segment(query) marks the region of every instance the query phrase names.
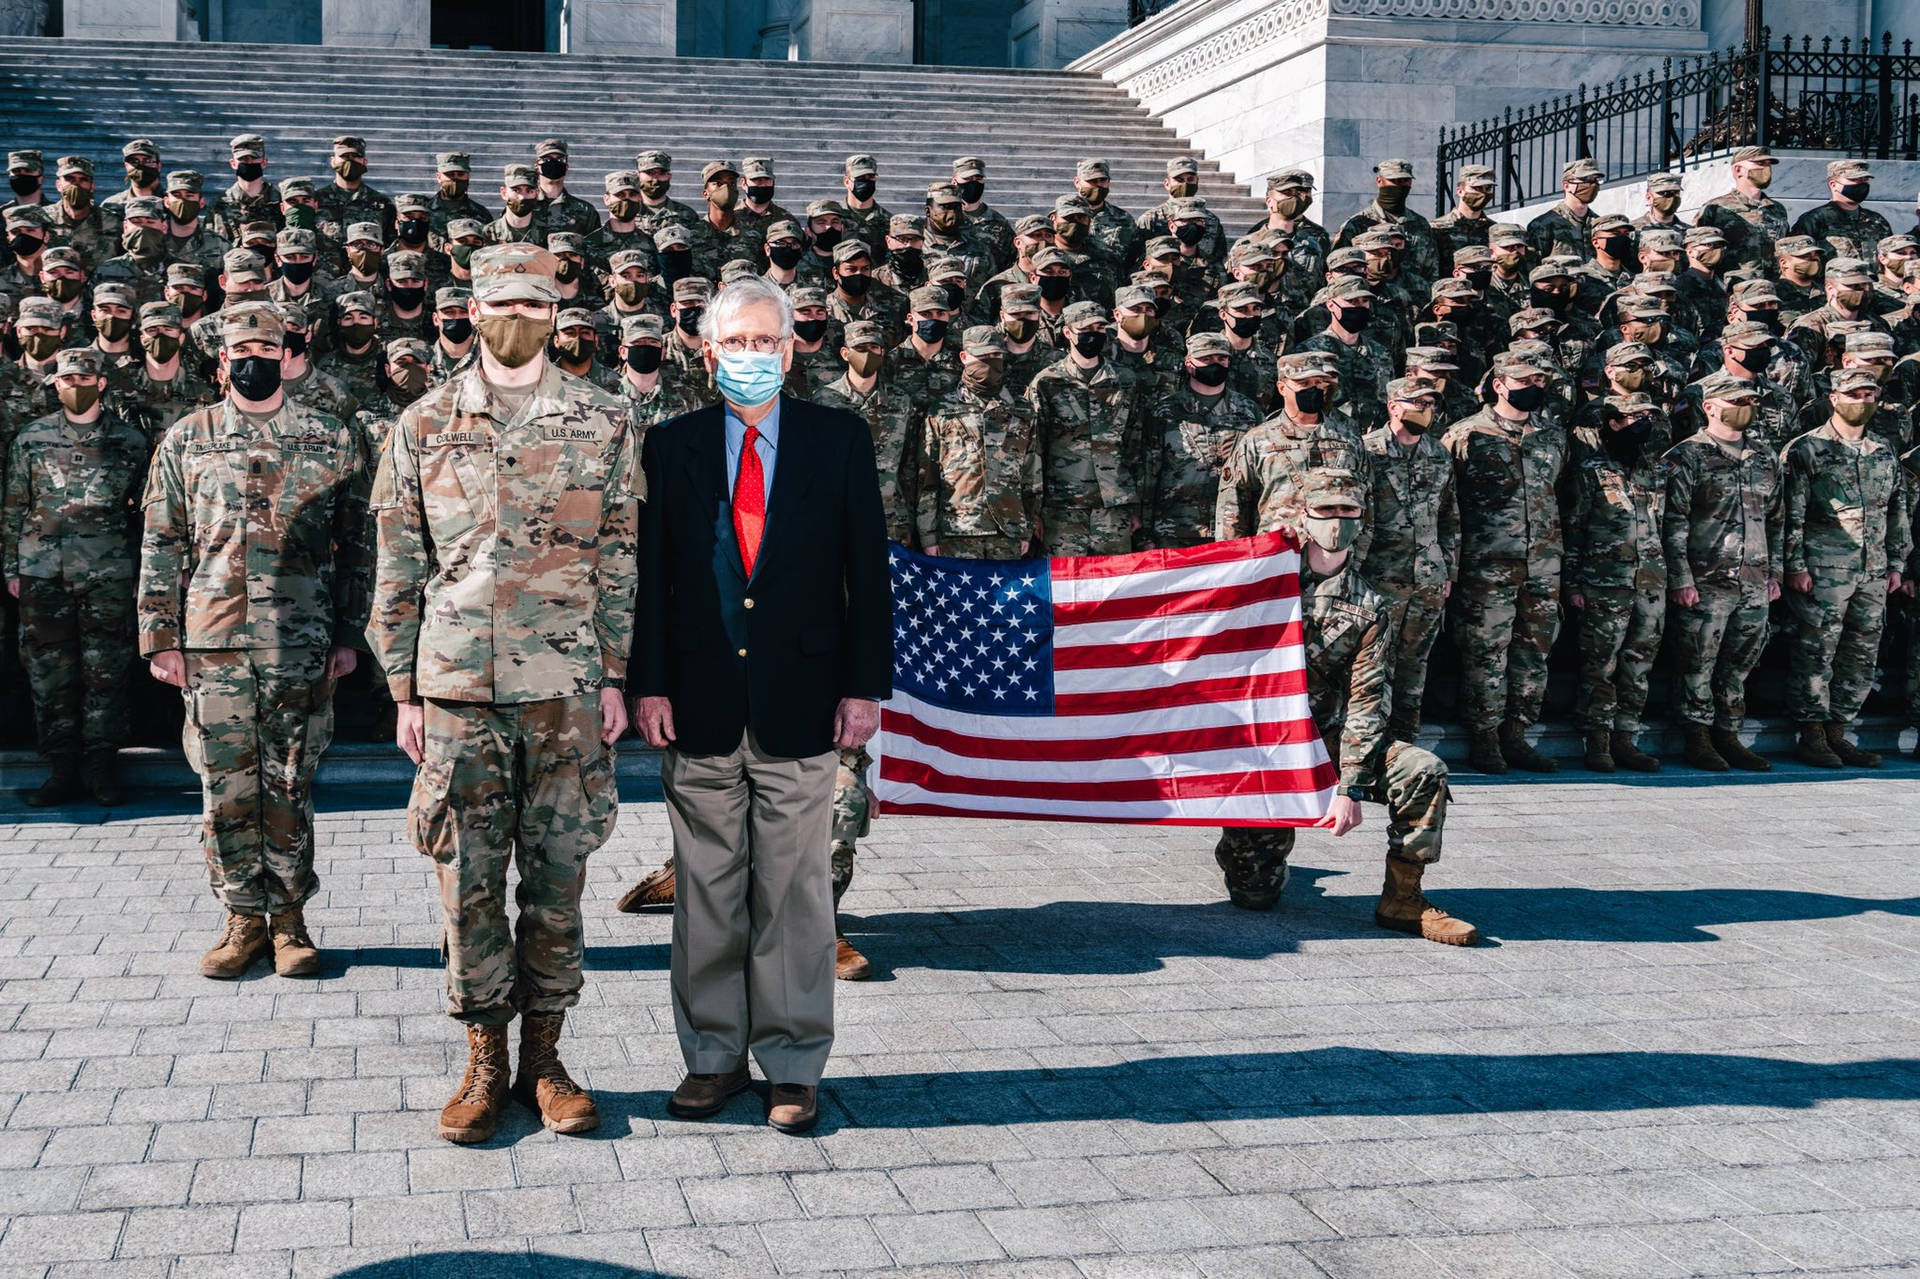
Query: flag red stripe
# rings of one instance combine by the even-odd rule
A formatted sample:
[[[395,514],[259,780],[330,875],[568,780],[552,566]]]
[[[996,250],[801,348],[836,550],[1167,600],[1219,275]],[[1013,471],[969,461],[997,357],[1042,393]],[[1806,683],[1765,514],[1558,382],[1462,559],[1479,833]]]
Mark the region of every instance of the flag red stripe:
[[[1056,580],[1080,580],[1121,577],[1141,572],[1187,568],[1263,558],[1297,546],[1288,534],[1277,530],[1251,537],[1173,550],[1153,550],[1120,555],[1095,557],[1056,557],[1050,561],[1050,574]]]
[[[1253,677],[1219,678],[1138,690],[1118,690],[1102,693],[1056,694],[1054,713],[1058,716],[1153,711],[1204,702],[1228,702],[1271,697],[1298,695],[1307,691],[1305,670],[1294,670]],[[1142,725],[1142,732],[1151,732],[1151,725]]]
[[[986,811],[959,806],[928,803],[906,803],[883,799],[880,806],[883,813],[890,815],[916,815],[967,818],[1005,822],[1011,818],[1029,816],[1051,822],[1072,822],[1106,824],[1140,824],[1140,819],[1118,816],[1103,816],[1057,812],[1039,809],[1029,814]],[[1258,819],[1234,817],[1229,824],[1235,828],[1309,828],[1317,825],[1321,819],[1309,818],[1287,819]],[[1219,817],[1157,816],[1149,824],[1167,826],[1194,826],[1218,829],[1227,824]]]
[[[1121,801],[1203,799],[1252,794],[1294,794],[1316,792],[1334,784],[1338,774],[1330,761],[1310,769],[1268,770],[1092,783],[1029,782],[1011,778],[988,779],[954,776],[913,761],[884,755],[879,764],[882,779],[955,795],[973,794],[1042,800]]]
[[[1205,656],[1234,653],[1264,653],[1282,647],[1304,643],[1301,625],[1297,620],[1277,626],[1265,625],[1228,630],[1206,635],[1162,639],[1144,643],[1060,647],[1054,652],[1055,670],[1081,670],[1171,663]]]
[[[1297,574],[1289,574],[1230,586],[1170,592],[1156,595],[1110,598],[1074,603],[1054,599],[1055,626],[1063,627],[1084,623],[1219,611],[1298,595]]]
[[[1027,737],[988,738],[941,729],[914,715],[882,707],[884,730],[957,755],[996,760],[1082,762],[1179,754],[1244,747],[1251,748],[1299,744],[1319,735],[1311,720],[1271,721],[1185,730],[1166,730],[1118,738],[1074,739]],[[1036,719],[1020,721],[1021,726],[1031,724],[1035,733],[1043,733],[1048,720]]]

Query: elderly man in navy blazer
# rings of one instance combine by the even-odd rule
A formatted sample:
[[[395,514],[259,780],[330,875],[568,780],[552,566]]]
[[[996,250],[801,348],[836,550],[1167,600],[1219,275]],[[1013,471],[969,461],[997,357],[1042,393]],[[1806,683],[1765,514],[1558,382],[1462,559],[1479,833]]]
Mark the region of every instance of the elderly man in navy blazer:
[[[878,729],[879,703],[891,693],[892,613],[886,532],[869,429],[859,417],[780,394],[792,357],[793,311],[784,290],[760,277],[744,277],[721,290],[702,319],[704,355],[725,401],[651,428],[642,449],[650,499],[644,510],[635,658],[629,672],[636,725],[649,744],[666,749],[662,772],[678,869],[670,979],[677,1031],[688,1073],[668,1105],[680,1118],[710,1117],[749,1084],[749,1052],[771,1085],[768,1123],[783,1132],[806,1132],[817,1118],[817,1086],[832,1047],[835,931],[829,860],[830,805],[839,749],[864,745]]]

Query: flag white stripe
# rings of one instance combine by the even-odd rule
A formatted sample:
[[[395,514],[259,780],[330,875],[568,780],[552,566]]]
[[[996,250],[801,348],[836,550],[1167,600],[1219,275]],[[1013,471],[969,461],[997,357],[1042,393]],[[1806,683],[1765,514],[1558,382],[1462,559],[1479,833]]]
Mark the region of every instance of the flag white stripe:
[[[1130,781],[1314,768],[1325,752],[1317,738],[1296,743],[1085,761],[1050,761],[962,755],[897,733],[890,736],[890,757],[915,761],[948,775],[988,780],[1007,779],[1029,782],[1085,783]]]
[[[1176,685],[1213,679],[1246,678],[1298,670],[1305,664],[1301,646],[1294,645],[1266,650],[1255,656],[1245,652],[1213,654],[1191,659],[1117,667],[1102,667],[1074,670],[1055,670],[1055,695],[1152,689],[1166,689],[1169,702],[1179,700]]]
[[[1063,625],[1056,629],[1054,644],[1056,650],[1107,644],[1139,644],[1162,640],[1206,636],[1239,629],[1285,626],[1300,617],[1298,597],[1265,601],[1221,610],[1175,614],[1156,617]]]
[[[1041,799],[949,793],[906,783],[879,781],[882,799],[893,804],[933,804],[1006,816],[1082,817],[1120,821],[1149,821],[1176,818],[1223,825],[1260,820],[1314,821],[1325,815],[1333,793],[1332,786],[1320,791],[1168,800],[1159,799],[1138,801]]]
[[[1007,717],[958,711],[923,701],[905,690],[897,690],[886,704],[889,710],[900,712],[932,728],[982,738],[1017,736],[1021,741],[1133,739],[1142,733],[1142,715],[1138,712],[1040,717]],[[1244,725],[1254,722],[1301,722],[1310,720],[1310,701],[1304,693],[1286,696],[1193,704],[1153,712],[1153,732],[1169,732]]]
[[[1298,571],[1298,552],[1287,552],[1276,555],[1184,568],[1144,571],[1109,577],[1073,578],[1052,577],[1052,593],[1055,604],[1083,604],[1104,600],[1192,592],[1265,581]]]

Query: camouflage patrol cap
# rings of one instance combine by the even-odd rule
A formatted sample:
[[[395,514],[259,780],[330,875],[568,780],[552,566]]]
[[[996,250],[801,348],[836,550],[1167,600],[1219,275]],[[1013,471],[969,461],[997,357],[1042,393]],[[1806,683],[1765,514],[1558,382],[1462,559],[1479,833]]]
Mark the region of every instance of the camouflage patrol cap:
[[[1301,474],[1295,490],[1299,506],[1306,510],[1329,507],[1350,506],[1365,509],[1368,505],[1368,488],[1360,476],[1352,471],[1345,469],[1313,467]]]
[[[305,305],[294,301],[281,301],[274,304],[277,308],[287,329],[305,331],[310,328],[310,315]]]
[[[1624,341],[1611,346],[1605,351],[1604,362],[1606,367],[1628,367],[1634,364],[1651,364],[1655,360],[1652,351],[1645,343],[1634,341]]]
[[[1030,214],[1020,217],[1014,224],[1015,237],[1028,237],[1042,233],[1051,234],[1053,229],[1050,218],[1043,214]]]
[[[1456,277],[1448,277],[1435,282],[1431,289],[1431,299],[1435,301],[1441,300],[1471,302],[1479,300],[1482,295],[1471,281]]]
[[[1171,199],[1167,216],[1169,223],[1190,220],[1205,220],[1208,215],[1208,208],[1204,197],[1195,196]]]
[[[58,176],[63,177],[73,174],[80,174],[91,178],[94,172],[94,165],[90,158],[77,155],[60,156],[56,162],[56,171]]]
[[[138,311],[138,328],[143,332],[154,327],[168,327],[179,328],[184,327],[184,318],[177,304],[166,301],[156,301],[143,304]]]
[[[1460,334],[1458,326],[1450,321],[1430,321],[1416,324],[1414,331],[1416,345],[1424,347],[1438,347],[1444,343],[1460,344]]]
[[[659,149],[647,149],[637,153],[635,159],[635,169],[641,172],[656,170],[671,172],[672,167],[672,157],[669,152]]]
[[[1637,391],[1622,395],[1612,395],[1604,397],[1602,402],[1613,414],[1629,418],[1654,412],[1659,407],[1646,392]]]
[[[1190,359],[1219,356],[1232,357],[1233,349],[1223,332],[1191,332],[1187,337],[1185,345],[1185,354]]]
[[[420,213],[429,215],[432,211],[432,201],[427,195],[419,193],[402,193],[394,197],[394,202],[396,214]]]
[[[1913,250],[1920,247],[1913,236],[1905,234],[1894,234],[1880,239],[1876,244],[1875,249],[1876,256],[1883,258],[1902,250]]]
[[[1296,381],[1312,377],[1338,377],[1338,364],[1329,353],[1316,351],[1298,351],[1279,356],[1276,361],[1276,375],[1283,379]]]
[[[1627,296],[1652,298],[1662,302],[1669,297],[1677,295],[1678,290],[1673,277],[1665,273],[1643,273],[1632,281],[1623,292]]]
[[[1834,320],[1826,323],[1826,335],[1829,341],[1837,346],[1843,344],[1843,339],[1848,335],[1872,331],[1872,323],[1864,318],[1854,320]]]
[[[965,262],[958,258],[942,254],[928,259],[924,267],[929,281],[965,281],[967,270]]]
[[[370,317],[378,317],[378,303],[372,291],[355,289],[342,293],[335,300],[334,304],[337,312],[343,316],[352,313],[364,314]]]
[[[1445,348],[1437,346],[1418,345],[1406,347],[1405,360],[1408,369],[1420,368],[1432,372],[1457,371],[1459,366]]]
[[[274,255],[277,233],[274,224],[266,220],[255,220],[244,223],[241,227],[237,243],[262,253],[262,257],[270,257]]]
[[[1630,219],[1618,214],[1603,214],[1594,219],[1589,232],[1589,238],[1592,238],[1632,230]]]
[[[962,335],[962,349],[966,355],[979,359],[1004,358],[1006,353],[1005,336],[999,325],[973,325],[966,328]]]
[[[546,239],[547,248],[554,254],[569,254],[585,256],[585,237],[574,231],[555,231],[549,233]]]
[[[1456,267],[1477,267],[1490,265],[1492,257],[1490,247],[1482,244],[1466,244],[1454,250],[1454,263]]]
[[[1683,250],[1684,244],[1683,233],[1677,229],[1664,227],[1658,228],[1649,227],[1641,230],[1637,238],[1639,250],[1644,254],[1648,253],[1678,256]]]
[[[283,202],[298,197],[313,197],[317,193],[313,179],[308,177],[289,177],[281,181],[280,189]]]
[[[43,230],[50,230],[50,224],[41,205],[15,205],[6,209],[0,218],[7,230],[11,231],[22,227]]]
[[[744,178],[771,178],[775,177],[773,162],[770,157],[747,157],[742,160],[740,172]]]
[[[1870,330],[1865,332],[1851,333],[1846,336],[1843,350],[1846,355],[1871,359],[1896,359],[1896,350],[1892,336],[1886,333]]]
[[[1615,306],[1619,319],[1626,321],[1649,322],[1667,318],[1667,313],[1662,303],[1650,295],[1627,293],[1621,295]]]
[[[16,327],[21,328],[39,327],[52,328],[62,328],[66,322],[60,303],[49,297],[35,295],[18,298],[17,302]]]
[[[885,327],[877,321],[862,320],[848,323],[843,330],[843,345],[851,349],[867,346],[876,346],[884,348],[887,344],[887,335]]]
[[[1000,290],[999,311],[1003,316],[1018,312],[1038,311],[1040,306],[1040,293],[1037,285],[1022,282],[1007,284]]]
[[[577,306],[560,310],[556,316],[555,327],[556,331],[582,327],[595,328],[593,312]]]
[[[1756,321],[1736,321],[1728,324],[1723,328],[1721,338],[1724,346],[1747,347],[1765,345],[1775,340],[1768,326]]]
[[[843,171],[847,177],[859,177],[864,176],[877,177],[877,162],[874,155],[863,153],[848,156],[843,163]]]
[[[1871,180],[1873,175],[1870,167],[1864,159],[1837,159],[1826,164],[1826,176],[1829,181],[1858,180],[1862,179]]]
[[[1373,166],[1373,172],[1378,177],[1393,180],[1411,179],[1414,175],[1413,167],[1410,161],[1400,158],[1389,158],[1381,161]]]
[[[534,187],[538,185],[538,177],[534,167],[521,163],[511,163],[503,166],[503,186],[509,188],[520,186]]]
[[[1090,180],[1110,177],[1110,167],[1106,160],[1098,158],[1083,158],[1078,161],[1075,168],[1075,176],[1077,180]]]
[[[486,246],[475,251],[470,258],[474,299],[483,302],[522,300],[553,303],[560,300],[555,277],[559,262],[549,250],[525,243],[510,243]]]
[[[261,135],[250,133],[243,133],[232,138],[229,144],[230,154],[233,159],[263,159],[265,155],[265,140]]]
[[[59,267],[84,271],[84,261],[77,250],[67,245],[52,245],[45,249],[41,257],[41,271]]]
[[[1720,369],[1696,382],[1702,402],[1729,402],[1754,400],[1759,398],[1759,388],[1755,382],[1736,377]]]
[[[1570,278],[1573,274],[1572,265],[1567,257],[1556,255],[1547,259],[1531,269],[1528,276],[1530,284],[1549,280]]]
[[[54,377],[79,376],[99,376],[102,372],[102,352],[92,345],[64,349],[56,353]]]
[[[1437,399],[1439,392],[1433,385],[1424,379],[1408,377],[1391,379],[1386,385],[1386,397],[1388,402],[1410,402],[1423,399]]]
[[[339,135],[332,140],[332,148],[335,155],[349,154],[365,155],[364,139],[354,135]]]
[[[1862,391],[1871,390],[1878,391],[1881,387],[1879,376],[1872,370],[1859,368],[1834,370],[1830,377],[1830,388],[1834,394],[1856,394]]]
[[[137,295],[133,287],[129,284],[117,281],[106,281],[99,284],[93,289],[92,306],[96,308],[112,305],[124,306],[131,310],[138,305]]]
[[[1240,282],[1236,281],[1224,285],[1217,291],[1216,296],[1219,307],[1223,310],[1248,307],[1263,308],[1265,299],[1258,286],[1249,282]]]
[[[1076,195],[1057,197],[1053,207],[1053,214],[1057,217],[1091,217],[1091,208],[1083,199]]]
[[[1687,229],[1682,240],[1686,248],[1725,246],[1726,242],[1724,234],[1716,227],[1709,225],[1697,225]]]
[[[624,190],[638,192],[640,188],[640,178],[638,172],[628,170],[608,172],[604,175],[603,186],[605,195],[616,195]]]
[[[1182,155],[1167,161],[1165,169],[1167,178],[1189,174],[1197,175],[1199,171],[1198,163],[1193,157]]]
[[[369,221],[361,221],[348,224],[342,242],[348,245],[356,243],[370,243],[377,246],[385,244],[380,223]]]
[[[436,154],[436,172],[449,174],[462,173],[471,173],[471,158],[467,152],[449,151]]]
[[[556,137],[548,137],[537,142],[534,148],[536,159],[551,155],[557,155],[563,158],[567,157],[569,153],[568,143],[563,139]]]
[[[871,259],[872,251],[865,241],[856,237],[840,239],[832,248],[832,259],[836,266],[862,257]]]
[[[675,282],[672,291],[673,301],[681,304],[696,303],[704,305],[712,298],[713,286],[706,278],[697,276],[688,276]]]
[[[1545,327],[1556,326],[1560,323],[1558,316],[1552,310],[1545,308],[1525,308],[1510,315],[1508,321],[1510,335],[1517,335],[1524,332]]]
[[[1826,264],[1825,278],[1830,283],[1869,283],[1873,275],[1866,263],[1858,259],[1849,257],[1835,257]]]
[[[184,190],[198,193],[202,191],[204,184],[204,177],[199,171],[188,169],[173,170],[166,174],[163,189],[169,192]]]
[[[1776,255],[1794,257],[1818,256],[1819,252],[1818,242],[1810,235],[1790,235],[1781,238],[1775,242]]]
[[[1745,309],[1768,303],[1779,304],[1781,299],[1772,281],[1761,276],[1736,281],[1729,292],[1732,301]]]
[[[1571,161],[1562,166],[1561,181],[1563,185],[1569,181],[1604,181],[1604,173],[1592,159],[1583,157]]]
[[[183,287],[204,290],[207,286],[205,267],[196,262],[176,262],[168,265],[166,273],[166,287]]]
[[[1364,269],[1366,256],[1365,252],[1357,247],[1351,245],[1332,250],[1326,258],[1326,269],[1338,273],[1344,272],[1356,273]]]
[[[1767,148],[1759,146],[1744,146],[1734,150],[1730,158],[1731,163],[1748,163],[1775,164],[1779,161]]]
[[[958,157],[952,162],[951,173],[955,181],[970,178],[985,178],[986,167],[980,158],[973,156]]]
[[[401,250],[387,255],[385,259],[386,274],[391,282],[403,279],[426,279],[428,272],[426,255],[422,252],[410,250]]]
[[[385,354],[389,363],[396,363],[404,359],[410,359],[427,365],[431,360],[431,351],[427,344],[419,338],[403,337],[389,340],[385,346]]]
[[[1679,193],[1683,187],[1683,182],[1680,175],[1671,173],[1657,173],[1648,178],[1646,184],[1648,191],[1664,193]]]
[[[1080,301],[1067,305],[1062,314],[1062,324],[1064,328],[1071,329],[1098,323],[1110,323],[1111,316],[1106,307],[1094,301]]]
[[[448,242],[457,242],[467,238],[484,238],[485,226],[480,220],[469,218],[451,219],[447,224],[446,235]]]
[[[765,232],[765,242],[771,244],[778,241],[799,240],[803,238],[800,227],[794,221],[783,219],[770,223]]]
[[[932,310],[952,310],[947,290],[943,287],[928,285],[922,285],[911,290],[908,296],[910,313],[919,313]]]
[[[1518,378],[1535,375],[1551,376],[1557,371],[1549,355],[1541,352],[1518,349],[1522,344],[1516,344],[1505,352],[1496,355],[1492,363],[1492,371],[1497,377]]]
[[[918,215],[908,214],[895,214],[890,216],[887,233],[891,238],[904,239],[924,239],[924,218]]]
[[[466,310],[470,303],[472,295],[469,289],[460,286],[448,285],[437,288],[434,297],[434,307],[436,311],[457,309]]]
[[[1182,256],[1180,242],[1172,236],[1157,236],[1148,241],[1143,252],[1143,260],[1157,260],[1165,258],[1177,258]]]
[[[276,305],[269,302],[249,302],[227,307],[220,312],[222,345],[230,348],[248,341],[264,341],[279,345],[284,341],[285,323]]]
[[[1920,278],[1920,258],[1905,260],[1902,265],[1902,274],[1904,279],[1911,279]]]
[[[663,318],[650,312],[622,317],[618,339],[622,345],[632,345],[647,342],[664,343],[665,325]]]
[[[239,248],[230,250],[222,257],[222,274],[227,285],[243,283],[265,283],[267,279],[265,260],[251,249]]]
[[[1460,171],[1459,184],[1477,188],[1492,188],[1496,182],[1495,170],[1491,166],[1481,165],[1464,165]]]
[[[1374,300],[1376,296],[1363,280],[1353,277],[1342,277],[1327,285],[1321,295],[1327,299],[1345,302],[1362,302]]]
[[[1036,270],[1054,266],[1070,268],[1071,260],[1066,253],[1054,246],[1044,245],[1035,250],[1029,258]]]
[[[667,223],[654,232],[653,238],[656,249],[662,252],[674,249],[690,249],[691,238],[686,228],[678,223]]]
[[[148,158],[158,159],[160,154],[156,144],[151,139],[139,138],[130,141],[123,145],[121,152],[124,161],[138,156]]]
[[[42,172],[44,168],[42,153],[34,149],[13,150],[8,153],[8,169],[36,172]]]
[[[1277,255],[1271,246],[1252,240],[1246,240],[1236,244],[1229,250],[1226,260],[1229,268],[1244,265],[1253,265],[1277,261]]]
[[[787,290],[790,302],[796,311],[805,308],[825,308],[828,303],[828,290],[820,286],[796,284]]]
[[[847,210],[841,202],[831,199],[817,199],[809,202],[805,208],[805,217],[810,220],[816,218],[831,216],[845,218]]]
[[[713,160],[704,165],[701,172],[703,186],[722,174],[733,174],[737,179],[740,170],[729,160]],[[642,172],[646,166],[642,165]]]
[[[1495,221],[1488,229],[1488,242],[1490,247],[1498,245],[1525,247],[1527,242],[1525,229],[1517,225]]]
[[[760,275],[761,269],[759,264],[751,260],[743,258],[733,258],[724,263],[720,272],[720,284],[726,285],[744,277]]]
[[[965,204],[956,186],[950,182],[934,182],[927,186],[925,200],[929,205],[940,206],[957,206]]]
[[[1357,248],[1363,253],[1387,253],[1392,251],[1394,237],[1385,227],[1373,227],[1354,237],[1351,247]]]
[[[651,275],[655,269],[656,257],[651,250],[641,247],[633,247],[618,251],[609,257],[609,269],[612,274],[619,275],[629,269],[637,267]]]
[[[1155,290],[1150,287],[1130,284],[1117,289],[1114,294],[1113,303],[1115,311],[1138,308],[1153,308],[1156,304]]]
[[[1266,180],[1266,187],[1269,192],[1296,189],[1312,190],[1315,186],[1315,178],[1308,170],[1296,168],[1282,170],[1268,176]]]

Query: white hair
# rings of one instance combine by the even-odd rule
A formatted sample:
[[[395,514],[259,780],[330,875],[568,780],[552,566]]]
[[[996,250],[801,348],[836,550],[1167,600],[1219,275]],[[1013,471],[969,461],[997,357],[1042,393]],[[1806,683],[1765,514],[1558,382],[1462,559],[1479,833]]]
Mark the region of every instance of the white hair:
[[[702,315],[699,330],[700,336],[710,341],[718,341],[722,328],[732,323],[739,312],[758,305],[774,306],[779,317],[779,337],[792,337],[794,321],[793,305],[785,289],[762,276],[750,275],[740,277],[720,288]]]

